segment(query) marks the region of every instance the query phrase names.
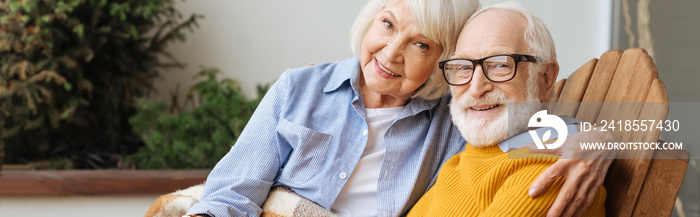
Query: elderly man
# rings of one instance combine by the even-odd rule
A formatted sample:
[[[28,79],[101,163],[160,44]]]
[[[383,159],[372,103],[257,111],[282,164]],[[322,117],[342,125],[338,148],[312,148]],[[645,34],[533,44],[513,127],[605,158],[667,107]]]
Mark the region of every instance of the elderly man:
[[[525,147],[510,151],[500,143],[509,138],[508,126],[515,127],[518,132],[526,132],[529,118],[542,108],[533,103],[507,103],[512,102],[539,102],[546,101],[553,88],[559,70],[553,43],[549,32],[539,19],[531,15],[517,3],[505,3],[484,8],[474,14],[460,35],[454,57],[440,63],[448,83],[452,85],[453,100],[450,106],[453,121],[468,142],[464,151],[456,155],[444,164],[433,187],[420,199],[408,216],[544,216],[552,205],[564,182],[562,178],[557,179],[548,189],[537,198],[528,196],[529,185],[552,164],[557,160],[558,156],[545,154],[532,154]],[[605,189],[598,187],[591,205],[575,211],[574,216],[604,216]],[[509,155],[518,155],[520,159],[509,159]],[[509,110],[518,110],[508,118]]]

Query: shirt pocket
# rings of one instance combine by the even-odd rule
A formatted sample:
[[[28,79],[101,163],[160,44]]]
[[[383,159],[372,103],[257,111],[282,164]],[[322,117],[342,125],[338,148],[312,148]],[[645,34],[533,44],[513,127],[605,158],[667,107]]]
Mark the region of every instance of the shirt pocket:
[[[293,149],[283,170],[281,176],[293,183],[297,184],[301,184],[306,182],[318,171],[322,164],[329,147],[332,137],[331,135],[315,131],[315,130],[281,119],[277,129],[278,133],[288,142]]]

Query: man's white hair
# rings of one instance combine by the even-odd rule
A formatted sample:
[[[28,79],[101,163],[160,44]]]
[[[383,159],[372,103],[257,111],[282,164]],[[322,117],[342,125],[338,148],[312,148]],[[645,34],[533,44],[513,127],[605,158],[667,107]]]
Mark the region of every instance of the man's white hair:
[[[536,57],[539,64],[551,63],[556,61],[556,54],[554,42],[548,29],[542,20],[528,12],[521,4],[517,2],[511,1],[492,5],[480,9],[469,18],[470,21],[483,12],[491,10],[502,10],[515,12],[521,15],[525,18],[527,25],[524,34],[525,40],[530,49],[529,53]]]
[[[529,68],[530,77],[533,77],[542,72],[542,66],[545,64],[556,62],[556,52],[554,42],[550,32],[542,20],[532,14],[523,7],[519,2],[509,1],[488,6],[480,9],[473,14],[469,19],[470,21],[483,12],[494,10],[498,10],[517,13],[524,17],[526,21],[526,28],[524,32],[524,37],[529,49],[528,54],[532,55],[537,59],[537,63],[533,63]],[[535,80],[528,79],[528,89],[532,88],[538,89],[540,88],[529,83]],[[537,92],[540,90],[529,90],[533,92]]]
[[[442,46],[443,50],[440,59],[448,59],[454,51],[459,34],[470,16],[478,9],[480,5],[478,0],[403,0],[407,3],[413,19],[426,38]],[[393,4],[402,0],[371,0],[359,14],[354,23],[351,30],[351,47],[354,54],[359,58],[362,43],[366,34],[369,30],[375,17],[383,7]],[[443,80],[441,71],[436,63],[431,75],[427,81],[413,94],[412,98],[419,98],[432,99],[439,98],[448,91],[448,86]]]

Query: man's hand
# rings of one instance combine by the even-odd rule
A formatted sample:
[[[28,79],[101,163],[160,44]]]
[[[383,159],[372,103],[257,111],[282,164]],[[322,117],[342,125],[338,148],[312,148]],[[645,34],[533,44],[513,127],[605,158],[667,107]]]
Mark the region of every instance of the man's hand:
[[[582,216],[593,202],[597,193],[605,178],[608,169],[613,159],[617,156],[618,152],[609,150],[589,151],[581,151],[579,144],[581,142],[611,142],[615,141],[612,133],[608,131],[604,132],[594,128],[592,131],[580,132],[568,138],[564,144],[558,149],[550,150],[539,150],[532,144],[527,147],[533,153],[543,153],[557,154],[562,156],[561,158],[542,173],[532,184],[529,191],[529,195],[534,198],[546,191],[547,186],[554,182],[557,178],[562,176],[566,178],[562,187],[557,197],[548,212],[547,216],[573,216],[577,217]]]

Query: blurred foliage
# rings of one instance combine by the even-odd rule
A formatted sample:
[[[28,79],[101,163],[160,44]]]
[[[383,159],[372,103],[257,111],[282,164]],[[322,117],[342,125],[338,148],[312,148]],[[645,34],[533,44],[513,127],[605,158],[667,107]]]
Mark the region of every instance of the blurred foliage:
[[[135,99],[147,95],[152,89],[153,79],[159,76],[160,68],[182,66],[164,50],[167,44],[178,40],[185,41],[184,31],[193,30],[201,16],[193,14],[185,19],[174,7],[175,0],[0,0],[0,146],[4,146],[5,158],[0,162],[21,164],[52,159],[70,159],[74,168],[116,168],[123,156],[134,152],[144,144],[132,132],[128,119],[135,111]]]
[[[212,168],[231,148],[247,123],[262,98],[270,86],[257,86],[257,98],[250,100],[241,92],[240,86],[235,80],[227,79],[217,80],[218,69],[208,68],[200,71],[194,78],[207,78],[191,87],[188,98],[192,103],[194,96],[198,96],[197,105],[191,110],[173,114],[178,109],[173,109],[176,103],[169,105],[162,101],[143,101],[138,108],[138,112],[129,120],[135,132],[141,135],[146,144],[139,152],[126,158],[127,162],[141,169],[179,169]]]

